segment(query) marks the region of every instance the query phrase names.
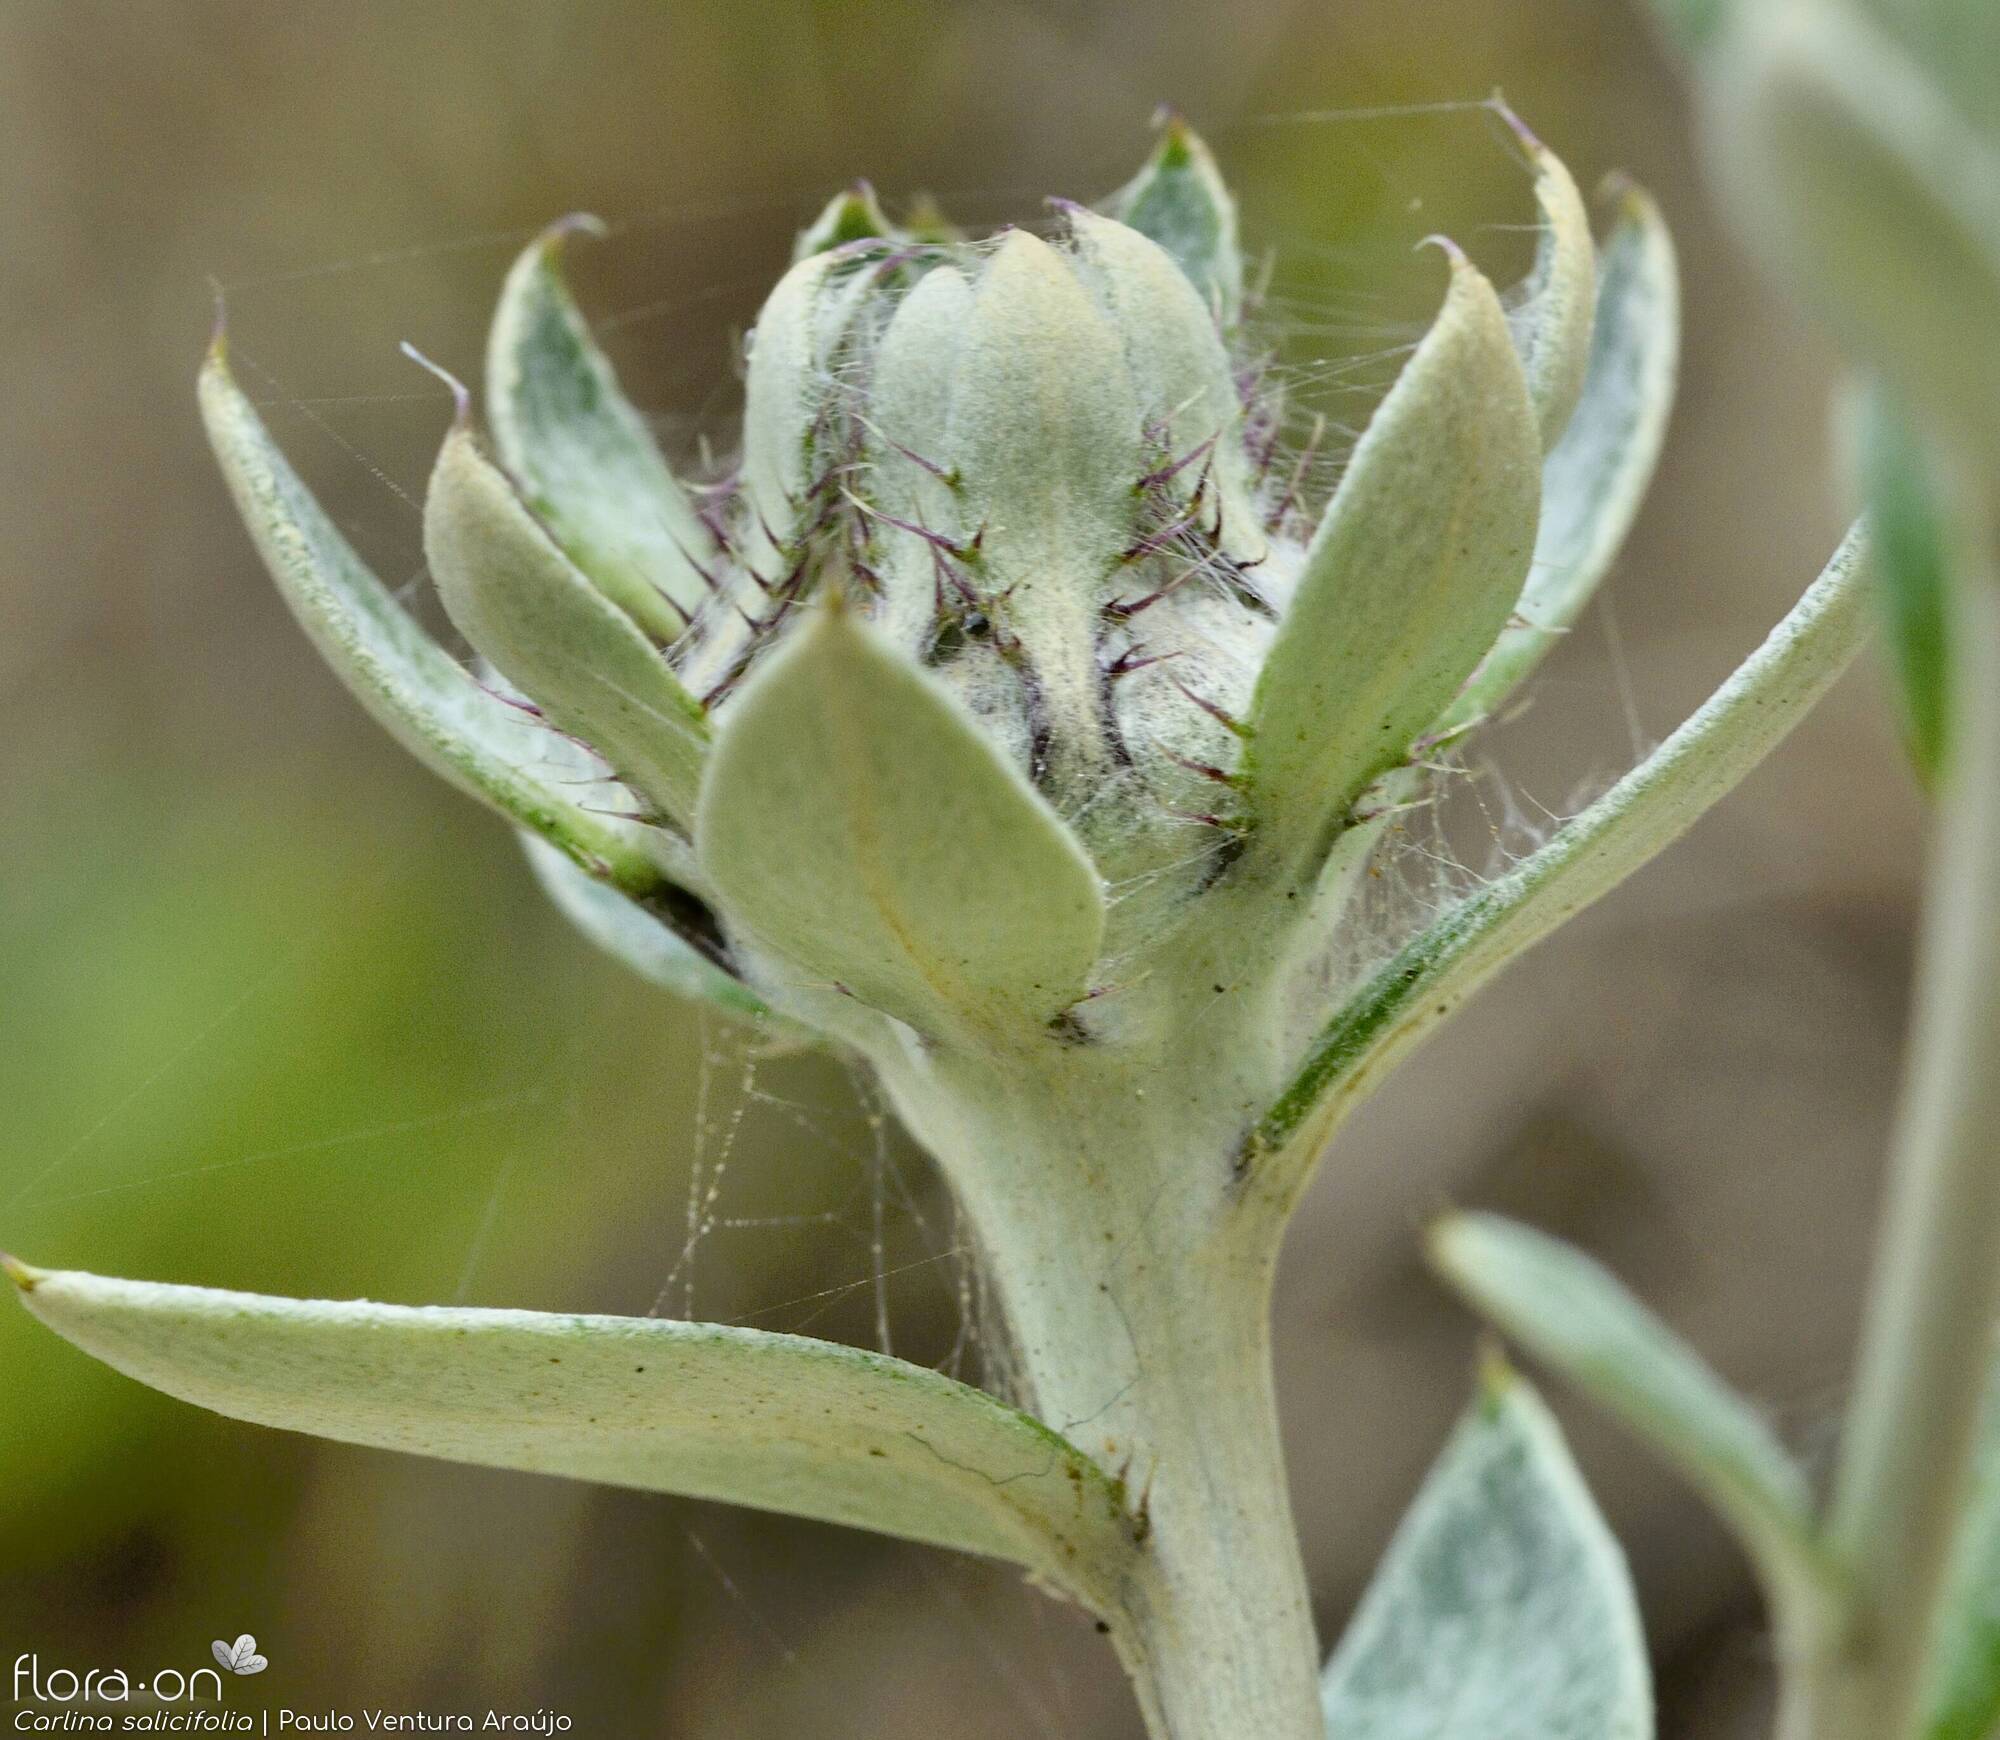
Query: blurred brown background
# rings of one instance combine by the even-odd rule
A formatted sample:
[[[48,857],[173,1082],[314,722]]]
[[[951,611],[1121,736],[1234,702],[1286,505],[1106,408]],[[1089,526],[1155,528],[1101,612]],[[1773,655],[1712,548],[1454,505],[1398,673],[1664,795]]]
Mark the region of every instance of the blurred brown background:
[[[732,345],[818,201],[859,172],[894,199],[924,188],[968,223],[1034,216],[1043,193],[1092,197],[1131,172],[1162,99],[1204,128],[1238,182],[1251,242],[1275,251],[1287,358],[1299,368],[1394,343],[1420,305],[1407,244],[1449,227],[1498,272],[1520,267],[1528,188],[1482,115],[1330,119],[1323,111],[1507,95],[1588,183],[1620,167],[1658,192],[1683,244],[1689,345],[1667,463],[1609,596],[1549,664],[1530,710],[1484,743],[1486,806],[1569,808],[1671,727],[1786,608],[1838,533],[1823,436],[1829,356],[1721,239],[1694,172],[1682,97],[1635,10],[1600,0],[1144,0],[824,0],[0,0],[0,561],[0,1241],[42,1262],[278,1291],[700,1315],[871,1341],[878,1282],[867,1239],[876,1190],[890,1203],[885,1289],[899,1352],[942,1361],[966,1353],[949,1207],[907,1150],[880,1150],[857,1086],[824,1062],[761,1062],[588,953],[537,900],[503,830],[427,779],[337,691],[264,582],[202,449],[190,388],[219,280],[243,376],[338,518],[393,582],[420,576],[416,496],[448,407],[395,341],[473,373],[489,305],[512,252],[548,218],[585,207],[615,225],[576,270],[630,383],[677,450],[728,430]],[[1389,1086],[1328,1161],[1293,1236],[1281,1291],[1280,1359],[1299,1513],[1329,1639],[1460,1401],[1473,1333],[1414,1262],[1412,1230],[1446,1198],[1509,1208],[1595,1248],[1813,1448],[1840,1392],[1894,1067],[1920,821],[1872,670],[1861,673],[1687,843],[1511,973]],[[201,1661],[210,1638],[254,1630],[273,1664],[257,1695],[299,1706],[555,1707],[605,1736],[1135,1735],[1110,1651],[1009,1572],[802,1523],[323,1446],[202,1416],[130,1385],[0,1310],[0,1654],[78,1666]],[[1764,1646],[1736,1556],[1683,1490],[1621,1438],[1557,1397],[1642,1583],[1670,1737],[1752,1733]],[[684,1254],[691,1173],[724,1222]]]

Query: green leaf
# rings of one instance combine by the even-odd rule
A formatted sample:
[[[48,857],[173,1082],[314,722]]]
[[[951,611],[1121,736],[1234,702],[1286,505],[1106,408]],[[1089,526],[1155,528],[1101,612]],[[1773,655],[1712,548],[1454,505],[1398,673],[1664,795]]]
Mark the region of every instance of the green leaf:
[[[1176,114],[1165,115],[1160,141],[1135,178],[1097,203],[1100,211],[1155,241],[1172,257],[1225,327],[1234,325],[1241,311],[1244,272],[1235,203],[1207,146]]]
[[[1263,1188],[1276,1211],[1297,1198],[1317,1154],[1340,1121],[1411,1049],[1507,963],[1663,851],[1762,761],[1846,669],[1866,638],[1872,616],[1866,539],[1857,525],[1798,604],[1732,676],[1647,759],[1513,870],[1465,895],[1353,988],[1308,1048],[1304,1059],[1246,1143],[1239,1164],[1248,1173],[1267,1173]]]
[[[2000,1727],[2000,1372],[1989,1381],[1977,1455],[1932,1650],[1925,1718],[1920,1732],[1924,1740],[1988,1740]]]
[[[715,566],[715,540],[670,472],[640,414],[628,401],[563,282],[561,248],[576,219],[550,229],[523,253],[507,277],[489,337],[487,356],[488,416],[498,454],[534,512],[578,568],[655,639],[669,643],[680,634],[706,597],[707,585],[697,564]]]
[[[1541,448],[1528,391],[1500,303],[1486,279],[1453,248],[1450,288],[1440,314],[1367,426],[1304,559],[1298,585],[1260,674],[1244,768],[1246,797],[1268,851],[1316,864],[1370,782],[1403,762],[1492,645],[1522,588],[1535,535]]]
[[[546,894],[586,939],[646,980],[682,998],[708,1005],[736,1020],[773,1030],[775,1038],[797,1037],[747,985],[694,946],[659,915],[583,871],[540,838],[524,833],[521,840],[531,867]]]
[[[882,210],[871,185],[863,179],[834,197],[811,224],[796,235],[792,256],[794,263],[820,253],[858,241],[897,238],[898,233]]]
[[[1933,475],[1933,459],[1879,390],[1866,392],[1859,411],[1855,458],[1874,538],[1889,645],[1908,747],[1925,784],[1935,784],[1944,766],[1950,710],[1949,611],[1950,561],[1947,510]]]
[[[1531,272],[1510,298],[1509,319],[1521,357],[1545,451],[1555,446],[1576,406],[1591,358],[1596,288],[1595,254],[1587,209],[1568,168],[1509,112],[1505,111],[1536,171],[1535,189],[1542,220]]]
[[[1546,1409],[1525,1382],[1496,1368],[1419,1491],[1324,1674],[1323,1701],[1331,1740],[1649,1740],[1654,1726],[1649,1666],[1629,1571]]]
[[[704,710],[677,679],[663,654],[622,610],[587,580],[529,511],[509,480],[481,454],[470,430],[460,423],[447,437],[433,471],[425,507],[425,551],[441,598],[454,623],[476,649],[536,703],[554,724],[587,742],[659,812],[684,828],[690,823],[708,736]]]
[[[1551,1237],[1493,1215],[1460,1213],[1441,1221],[1432,1232],[1429,1249],[1436,1268],[1484,1315],[1607,1408],[1671,1462],[1731,1526],[1756,1564],[1774,1603],[1787,1618],[1811,1610],[1839,1581],[1819,1542],[1808,1480],[1762,1419],[1689,1348],[1592,1259]]]
[[[296,1300],[13,1266],[26,1308],[60,1335],[122,1372],[177,1397],[234,1418],[369,1446],[754,1506],[1013,1560],[1088,1600],[1129,1564],[1133,1546],[1118,1487],[1076,1448],[1029,1417],[934,1371],[828,1342],[743,1328],[644,1318]]]
[[[1069,830],[950,693],[841,605],[820,610],[759,667],[729,707],[701,800],[696,847],[730,917],[798,965],[922,1030],[990,1031],[1048,1022],[1084,994],[1103,928],[1104,900],[1098,875]]]
[[[1543,463],[1540,521],[1528,576],[1511,619],[1464,690],[1433,730],[1447,737],[1494,713],[1580,617],[1622,546],[1652,477],[1661,450],[1674,394],[1679,349],[1679,285],[1673,242],[1652,200],[1634,186],[1622,190],[1622,214],[1600,253],[1594,330],[1582,392],[1562,435]]]
[[[1795,295],[1826,320],[1850,356],[1883,381],[1917,426],[1948,436],[1986,477],[2000,469],[2000,141],[1970,125],[1901,45],[1841,0],[1748,8],[1729,53],[1714,60],[1705,90],[1717,177],[1744,234],[1784,276]]]
[[[544,838],[591,872],[633,893],[648,893],[664,881],[650,829],[587,811],[535,772],[546,760],[549,733],[483,687],[426,634],[336,529],[287,461],[230,374],[220,341],[200,372],[199,398],[207,432],[236,504],[283,599],[320,654],[378,722],[433,772]]]

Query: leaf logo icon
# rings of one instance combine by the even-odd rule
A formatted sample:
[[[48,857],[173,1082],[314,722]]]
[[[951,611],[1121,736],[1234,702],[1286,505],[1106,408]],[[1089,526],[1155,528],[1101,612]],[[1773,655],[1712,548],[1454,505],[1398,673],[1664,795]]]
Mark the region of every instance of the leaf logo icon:
[[[256,1651],[256,1641],[253,1635],[245,1633],[238,1636],[232,1644],[218,1639],[212,1643],[212,1653],[221,1666],[235,1674],[249,1675],[261,1672],[268,1666],[267,1658]]]

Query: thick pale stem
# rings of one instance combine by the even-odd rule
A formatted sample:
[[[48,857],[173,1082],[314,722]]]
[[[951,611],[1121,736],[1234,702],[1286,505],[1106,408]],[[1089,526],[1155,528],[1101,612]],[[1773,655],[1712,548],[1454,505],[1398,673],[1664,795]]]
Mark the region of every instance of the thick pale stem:
[[[1272,1242],[1234,1210],[1230,1166],[1249,1114],[1233,1101],[1231,1069],[1212,1057],[1176,1070],[1122,1065],[1083,1052],[1008,1079],[884,1073],[904,1115],[945,1165],[976,1228],[1013,1337],[1022,1401],[1125,1482],[1141,1554],[1103,1614],[1160,1740],[1321,1740],[1315,1635],[1284,1474],[1269,1361],[1268,1316]]]
[[[1875,1286],[1830,1523],[1831,1542],[1853,1567],[1857,1614],[1851,1632],[1802,1675],[1788,1702],[1786,1732],[1800,1740],[1896,1740],[1915,1731],[1924,1668],[1974,1444],[2000,1293],[2000,900],[2000,587],[1967,585],[1955,600],[1954,683],[1959,705],[1926,912],[1911,1054]]]

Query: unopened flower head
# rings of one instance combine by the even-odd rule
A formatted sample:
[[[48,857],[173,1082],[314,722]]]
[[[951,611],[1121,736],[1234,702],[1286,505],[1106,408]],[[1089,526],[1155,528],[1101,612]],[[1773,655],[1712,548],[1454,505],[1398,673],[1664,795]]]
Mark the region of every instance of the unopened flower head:
[[[1050,225],[968,240],[932,215],[898,227],[861,184],[806,230],[751,334],[741,455],[722,479],[690,485],[672,475],[568,294],[559,269],[569,222],[532,245],[510,274],[491,337],[483,438],[464,399],[429,490],[425,550],[448,613],[482,660],[476,690],[395,614],[393,659],[300,579],[299,516],[316,514],[217,365],[209,374],[209,416],[228,470],[295,608],[372,706],[414,748],[556,847],[558,892],[602,937],[631,927],[605,904],[630,896],[705,973],[819,1026],[847,998],[927,1035],[1033,1031],[1073,1040],[1112,1033],[1215,891],[1229,891],[1229,924],[1252,938],[1295,930],[1362,853],[1370,818],[1402,800],[1432,744],[1461,730],[1526,666],[1520,635],[1558,633],[1570,599],[1524,614],[1543,460],[1581,390],[1592,322],[1594,263],[1587,222],[1566,171],[1527,136],[1546,224],[1535,269],[1509,306],[1449,242],[1443,308],[1354,449],[1332,503],[1307,501],[1279,439],[1282,410],[1239,339],[1244,274],[1234,205],[1201,141],[1174,122],[1140,175],[1094,209],[1057,200]]]

